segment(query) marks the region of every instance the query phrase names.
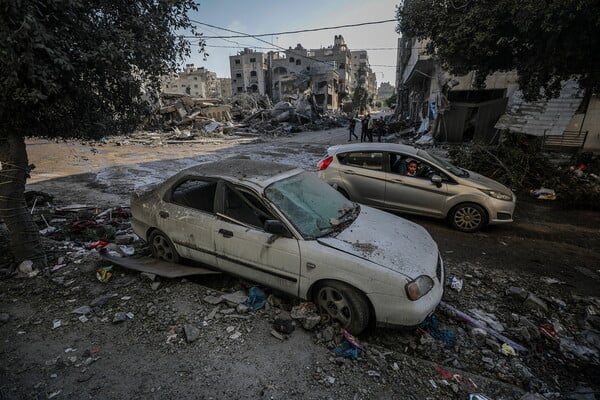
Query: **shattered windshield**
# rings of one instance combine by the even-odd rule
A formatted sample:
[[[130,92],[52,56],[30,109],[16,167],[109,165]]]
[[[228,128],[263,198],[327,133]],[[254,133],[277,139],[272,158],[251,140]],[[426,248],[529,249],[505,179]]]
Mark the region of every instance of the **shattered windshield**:
[[[358,206],[345,198],[334,189],[311,173],[304,172],[271,184],[265,191],[265,195],[287,218],[305,238],[314,238],[328,235],[336,231],[340,230],[355,219],[358,213]]]

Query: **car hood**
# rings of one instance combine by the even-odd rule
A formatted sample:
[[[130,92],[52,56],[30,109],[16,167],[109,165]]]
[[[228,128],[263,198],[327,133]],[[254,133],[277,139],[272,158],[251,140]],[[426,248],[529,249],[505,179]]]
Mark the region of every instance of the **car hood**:
[[[503,192],[507,194],[512,194],[511,190],[504,185],[490,178],[484,176],[475,172],[468,170],[469,177],[460,177],[464,184],[477,188],[483,189],[494,190]]]
[[[438,258],[438,248],[436,243],[424,228],[414,223],[389,213],[361,205],[361,212],[353,223],[334,237],[323,237],[317,239],[319,243],[370,261],[411,278],[426,274],[435,277]]]

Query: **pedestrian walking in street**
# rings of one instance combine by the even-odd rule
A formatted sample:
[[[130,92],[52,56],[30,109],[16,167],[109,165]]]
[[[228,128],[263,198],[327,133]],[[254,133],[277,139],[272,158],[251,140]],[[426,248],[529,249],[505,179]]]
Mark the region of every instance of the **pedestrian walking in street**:
[[[352,135],[357,140],[359,139],[357,135],[355,134],[356,120],[354,116],[352,116],[349,123],[349,137],[348,142],[352,141]]]
[[[373,142],[373,121],[369,113],[368,112],[363,121],[363,125],[365,136],[365,141],[368,139],[369,142]]]
[[[368,127],[367,129],[368,124],[367,115],[364,115],[361,121],[361,137],[360,141],[364,143],[367,139],[367,133]]]

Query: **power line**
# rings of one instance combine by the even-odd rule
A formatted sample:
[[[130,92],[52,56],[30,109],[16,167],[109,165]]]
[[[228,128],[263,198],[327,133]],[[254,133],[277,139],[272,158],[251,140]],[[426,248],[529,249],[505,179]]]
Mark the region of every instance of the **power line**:
[[[240,44],[237,46],[231,46],[209,45],[205,45],[205,47],[214,48],[234,48],[238,49],[245,48],[249,48],[267,50],[277,50],[277,47],[264,47],[249,45]],[[393,47],[387,48],[371,48],[353,49],[349,49],[351,52],[356,51],[376,51],[391,50],[395,51],[398,49]],[[198,45],[198,43],[190,43],[193,45]]]
[[[290,34],[336,29],[369,25],[379,24],[393,22],[397,22],[397,19],[390,19],[388,20],[384,20],[342,25],[339,26],[305,29],[300,30],[271,33],[258,34],[254,35],[244,34],[232,31],[230,31],[234,33],[238,33],[238,35],[221,36],[206,36],[202,38],[207,39],[215,39],[234,38],[253,37],[276,36]],[[212,25],[198,21],[189,20],[197,24],[222,29]],[[187,36],[184,38],[193,38],[193,36]]]
[[[313,60],[330,66],[330,62],[324,61],[319,59],[315,57],[308,57],[291,49],[286,49],[283,47],[274,44],[259,38],[254,35],[248,34],[241,32],[209,24],[204,23],[191,19],[189,21],[199,24],[226,31],[234,33],[241,35],[245,35],[242,37],[251,37],[261,42],[268,44],[286,52],[295,53],[295,55],[303,58]],[[228,41],[230,40],[224,39]]]

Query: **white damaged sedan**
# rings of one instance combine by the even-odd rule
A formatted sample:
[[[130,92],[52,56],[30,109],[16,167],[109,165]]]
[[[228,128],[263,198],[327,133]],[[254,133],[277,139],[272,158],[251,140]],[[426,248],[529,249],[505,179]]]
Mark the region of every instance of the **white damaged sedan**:
[[[433,312],[440,301],[443,293],[444,269],[437,245],[424,228],[392,214],[351,202],[312,173],[287,165],[244,159],[229,159],[222,161],[204,164],[184,170],[162,183],[146,190],[133,193],[131,198],[132,224],[134,231],[148,242],[154,256],[174,263],[187,258],[316,303],[320,310],[339,322],[352,333],[357,334],[364,330],[371,320],[378,325],[397,326],[417,325]]]

